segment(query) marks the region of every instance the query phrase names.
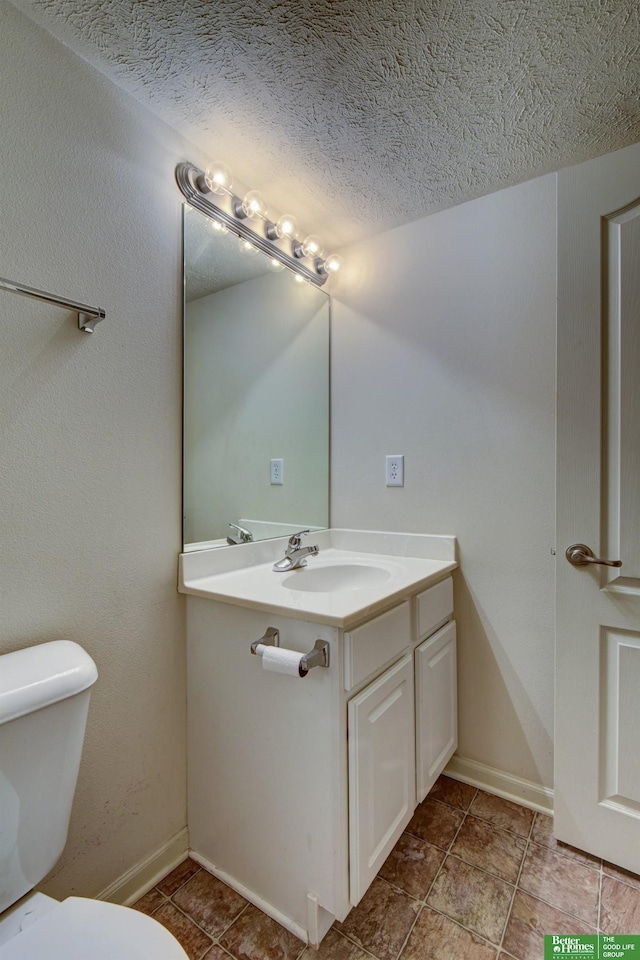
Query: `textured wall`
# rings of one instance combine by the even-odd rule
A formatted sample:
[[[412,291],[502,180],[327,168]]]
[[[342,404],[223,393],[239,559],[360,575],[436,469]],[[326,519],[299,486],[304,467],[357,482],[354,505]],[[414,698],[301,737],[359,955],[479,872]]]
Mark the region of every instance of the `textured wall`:
[[[348,268],[333,303],[332,360],[332,519],[333,525],[457,535],[462,568],[456,579],[456,615],[459,625],[460,755],[546,786],[552,786],[554,589],[555,354],[555,176],[549,175],[389,232],[348,249]],[[405,454],[405,488],[384,487],[384,456]]]
[[[180,327],[180,197],[173,178],[174,164],[188,152],[178,136],[8,4],[0,3],[0,86],[2,90],[2,134],[0,138],[0,275],[105,307],[107,316],[92,337],[77,332],[75,315],[6,293],[0,294],[0,396],[2,456],[0,460],[0,652],[6,652],[44,640],[67,638],[80,643],[98,663],[99,677],[92,696],[86,739],[68,846],[46,889],[53,894],[95,894],[169,839],[185,825],[185,683],[183,602],[176,592],[176,558],[180,545],[181,332]]]
[[[18,4],[172,124],[188,134],[213,158],[225,160],[245,182],[263,190],[275,207],[297,214],[308,232],[321,232],[331,245],[421,217],[427,213],[640,140],[640,28],[636,0],[358,0],[162,0],[14,0]]]

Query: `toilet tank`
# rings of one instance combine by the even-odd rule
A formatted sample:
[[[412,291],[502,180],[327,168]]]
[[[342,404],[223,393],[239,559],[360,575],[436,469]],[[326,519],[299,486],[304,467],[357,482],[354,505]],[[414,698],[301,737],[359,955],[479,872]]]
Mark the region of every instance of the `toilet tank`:
[[[93,661],[80,646],[70,641],[52,641],[0,656],[0,913],[36,885],[54,866],[65,845],[83,743],[91,687],[97,678],[97,670]]]

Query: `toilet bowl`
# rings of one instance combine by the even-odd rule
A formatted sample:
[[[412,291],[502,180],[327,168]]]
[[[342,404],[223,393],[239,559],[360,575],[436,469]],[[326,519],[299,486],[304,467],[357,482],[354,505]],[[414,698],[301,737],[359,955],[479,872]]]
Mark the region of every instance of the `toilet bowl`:
[[[172,934],[153,918],[132,909],[107,902],[74,897],[59,902],[33,890],[55,864],[64,848],[79,766],[91,688],[98,675],[93,661],[75,642],[54,641],[0,656],[0,960],[187,960],[187,955]]]

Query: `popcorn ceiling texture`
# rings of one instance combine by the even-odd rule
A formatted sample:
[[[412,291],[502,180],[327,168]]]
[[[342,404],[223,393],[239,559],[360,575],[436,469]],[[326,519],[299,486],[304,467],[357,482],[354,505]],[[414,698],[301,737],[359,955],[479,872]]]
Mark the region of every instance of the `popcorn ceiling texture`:
[[[511,184],[612,151],[640,139],[640,96],[639,15],[636,0],[401,0],[162,0],[14,0],[15,4],[204,149],[212,158],[225,160],[244,181],[261,190],[276,206],[296,212],[306,230],[322,232],[333,245],[394,226]]]

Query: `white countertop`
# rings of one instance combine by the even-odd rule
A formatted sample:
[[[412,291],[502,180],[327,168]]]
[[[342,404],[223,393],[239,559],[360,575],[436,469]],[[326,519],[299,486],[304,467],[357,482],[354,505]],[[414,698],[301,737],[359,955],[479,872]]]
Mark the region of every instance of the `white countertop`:
[[[328,530],[308,536],[304,542],[320,546],[319,556],[309,557],[307,567],[283,573],[273,572],[273,563],[283,556],[287,540],[281,539],[180,555],[180,592],[256,609],[348,629],[438,582],[458,566],[455,557],[455,538],[362,531]]]

